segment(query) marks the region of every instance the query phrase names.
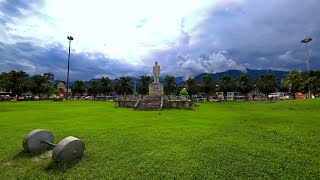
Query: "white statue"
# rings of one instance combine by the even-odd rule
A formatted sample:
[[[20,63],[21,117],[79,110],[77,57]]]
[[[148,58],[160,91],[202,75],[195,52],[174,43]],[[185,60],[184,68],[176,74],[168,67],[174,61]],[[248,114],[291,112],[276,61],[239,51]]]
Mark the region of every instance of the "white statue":
[[[160,66],[159,66],[157,61],[156,61],[154,66],[153,67],[153,71],[154,83],[159,83],[160,70]]]

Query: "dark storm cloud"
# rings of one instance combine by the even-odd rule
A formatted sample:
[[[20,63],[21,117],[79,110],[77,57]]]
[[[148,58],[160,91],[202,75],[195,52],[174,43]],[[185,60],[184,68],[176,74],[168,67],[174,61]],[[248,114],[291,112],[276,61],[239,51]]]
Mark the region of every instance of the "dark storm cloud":
[[[142,59],[146,67],[139,65],[135,66],[123,63],[119,60],[109,58],[97,53],[81,53],[72,51],[70,76],[72,80],[81,79],[86,80],[102,76],[116,77],[125,75],[138,76],[151,73],[151,67],[157,60],[161,67],[162,75],[170,74],[177,76],[193,76],[203,72],[211,73],[234,69],[244,70],[244,68],[286,70],[295,69],[306,70],[305,55],[305,45],[299,42],[308,34],[314,39],[310,44],[310,61],[312,69],[320,68],[320,14],[318,10],[320,0],[271,0],[267,1],[259,0],[249,0],[238,3],[225,3],[213,7],[207,11],[204,20],[191,30],[185,30],[187,20],[181,19],[181,25],[180,38],[169,43],[165,50],[155,49]],[[3,39],[12,39],[12,42],[0,42],[0,71],[23,70],[31,74],[53,72],[57,79],[66,80],[67,56],[67,49],[60,44],[36,45],[40,40],[9,34],[10,27],[4,26],[0,30]],[[23,16],[36,15],[42,18],[47,18],[37,9],[44,5],[35,0],[29,1],[18,0],[20,1],[7,0],[0,5],[2,17],[0,13],[0,24],[20,22]],[[136,27],[140,28],[149,23],[143,18]]]
[[[47,47],[42,47],[36,46],[30,43],[17,43],[12,45],[0,43],[0,63],[1,67],[0,71],[19,70],[27,71],[30,75],[41,74],[47,72],[51,72],[55,74],[55,79],[65,80],[67,71],[67,62],[68,54],[67,49],[63,49],[62,45],[52,44]],[[128,75],[135,76],[145,73],[142,67],[138,67],[121,63],[117,60],[105,58],[103,55],[88,53],[81,53],[71,52],[70,69],[70,79],[75,80],[80,79],[85,80],[89,80],[96,77],[107,76],[111,78]]]
[[[10,17],[17,17],[24,16],[27,15],[23,13],[26,13],[37,12],[37,9],[42,6],[44,2],[43,1],[33,0],[7,0],[2,3],[0,3],[0,7],[1,11],[5,16]]]
[[[318,9],[320,2],[317,0],[308,0],[304,1],[296,0],[271,0],[267,1],[257,0],[249,0],[241,3],[226,4],[212,8],[208,13],[206,19],[203,21],[188,34],[190,39],[185,43],[181,43],[185,37],[185,32],[181,33],[181,38],[176,45],[170,49],[162,51],[156,51],[148,57],[146,57],[146,62],[153,58],[158,58],[161,63],[169,65],[172,70],[176,69],[181,70],[179,74],[186,71],[190,74],[197,74],[199,69],[214,72],[219,71],[223,71],[227,68],[241,67],[261,69],[279,69],[283,70],[298,69],[305,70],[305,45],[299,42],[308,34],[315,40],[310,43],[311,64],[313,69],[320,68],[320,53],[320,15]],[[231,59],[235,62],[233,66],[228,67],[221,59],[227,60]],[[188,56],[190,60],[182,60],[186,63],[181,63],[181,57]],[[202,61],[212,61],[210,63],[198,63]],[[217,65],[215,69],[207,66]],[[222,53],[218,56],[214,56],[224,51],[228,53]],[[173,73],[178,71],[172,71]]]

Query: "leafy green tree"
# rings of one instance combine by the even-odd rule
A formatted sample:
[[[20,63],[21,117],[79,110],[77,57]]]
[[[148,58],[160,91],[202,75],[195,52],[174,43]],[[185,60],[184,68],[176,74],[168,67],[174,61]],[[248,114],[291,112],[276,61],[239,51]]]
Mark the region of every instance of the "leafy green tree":
[[[117,93],[118,94],[125,95],[134,93],[133,92],[133,85],[131,80],[130,77],[126,76],[125,77],[121,77],[116,79],[115,82],[115,89]]]
[[[149,89],[149,85],[151,82],[151,77],[146,75],[142,76],[141,75],[138,81],[137,88],[137,92],[140,94],[144,95],[148,94]]]
[[[39,74],[31,77],[30,82],[30,89],[33,94],[38,94],[38,95],[41,99],[41,94],[44,94],[48,92],[49,90],[50,85],[50,81],[48,77],[47,76],[43,76]]]
[[[197,94],[199,90],[199,86],[197,82],[194,78],[189,77],[184,83],[184,85],[186,88],[190,96]]]
[[[95,101],[96,97],[100,92],[99,89],[100,91],[100,86],[99,81],[93,80],[94,81],[89,81],[88,86],[88,93],[92,95],[94,98]]]
[[[71,88],[71,91],[73,95],[79,95],[77,96],[84,94],[86,92],[87,86],[85,82],[80,80],[76,80],[76,82],[75,80]]]
[[[164,83],[164,92],[166,95],[170,95],[178,93],[177,92],[178,86],[177,84],[174,76],[167,75],[164,80],[163,85]]]
[[[101,79],[99,81],[100,86],[100,90],[99,91],[106,96],[107,96],[107,94],[111,92],[113,88],[112,80],[107,77],[101,77]]]
[[[303,88],[303,81],[302,74],[297,70],[292,70],[287,76],[287,77],[282,80],[282,84],[290,89],[293,96],[295,99],[295,93],[301,91]]]
[[[227,92],[233,92],[237,89],[236,86],[236,85],[233,80],[231,76],[224,76],[220,78],[219,83],[219,90],[222,92],[224,92],[224,94],[227,94]]]
[[[253,81],[252,77],[248,74],[247,73],[242,75],[237,79],[237,80],[239,92],[246,95],[246,100],[248,100],[248,93],[252,91],[253,91]]]
[[[310,89],[313,94],[315,94],[319,92],[320,92],[320,70],[314,70],[316,71],[311,71],[310,74]]]
[[[201,87],[202,91],[206,94],[207,98],[208,101],[209,99],[209,95],[214,92],[214,82],[212,77],[208,75],[207,75],[203,77],[202,78],[201,83]]]
[[[9,90],[8,85],[8,73],[4,72],[3,71],[0,75],[0,92],[1,90],[3,91],[7,91]]]
[[[8,73],[7,82],[8,82],[7,86],[13,93],[14,94],[21,96],[22,93],[28,91],[28,88],[29,76],[26,72],[22,71],[15,71],[13,70]]]
[[[47,93],[48,97],[53,94],[59,94],[59,90],[53,87],[49,86]]]
[[[266,95],[267,99],[268,98],[268,94],[273,92],[277,90],[278,84],[276,76],[272,74],[262,74],[257,80],[257,87],[259,91]]]

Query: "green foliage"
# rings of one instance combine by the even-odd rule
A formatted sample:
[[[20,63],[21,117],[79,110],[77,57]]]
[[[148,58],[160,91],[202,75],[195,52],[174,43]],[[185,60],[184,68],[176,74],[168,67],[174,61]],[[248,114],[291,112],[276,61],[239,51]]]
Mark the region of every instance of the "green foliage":
[[[149,85],[151,82],[151,78],[150,76],[144,75],[145,76],[140,76],[139,80],[138,81],[137,88],[137,92],[140,94],[144,95],[148,94],[149,90]]]
[[[257,86],[258,90],[267,96],[270,93],[275,92],[278,87],[278,84],[276,76],[272,74],[262,74],[257,80]]]
[[[246,95],[246,99],[248,99],[248,93],[252,91],[253,91],[253,81],[252,77],[248,74],[245,74],[241,75],[237,80],[238,85],[237,83],[237,85],[239,92]]]
[[[39,74],[31,77],[30,82],[30,91],[34,94],[38,94],[39,97],[41,97],[41,94],[47,93],[49,92],[50,84],[49,78],[46,76],[44,76]]]
[[[220,78],[219,83],[219,88],[218,86],[219,91],[224,92],[224,94],[227,94],[227,92],[233,92],[237,89],[236,85],[231,76],[224,76]]]
[[[7,91],[9,90],[8,85],[8,73],[4,72],[3,71],[0,75],[0,92],[1,90],[3,91]]]
[[[88,86],[88,91],[87,89],[88,94],[93,96],[95,101],[96,96],[100,93],[100,86],[99,81],[93,80],[94,81],[89,81]]]
[[[7,75],[7,87],[9,90],[10,88],[14,95],[15,94],[20,96],[23,92],[25,92],[29,90],[28,81],[29,83],[29,76],[26,72],[22,71],[17,71],[11,70]]]
[[[86,101],[74,101],[54,102],[50,101],[26,102],[0,102],[0,109],[0,148],[0,171],[1,179],[318,179],[320,172],[319,140],[320,134],[319,118],[320,99],[279,101],[275,103],[257,102],[253,104],[245,102],[203,103],[191,110],[166,110],[153,112],[140,111],[124,108],[115,108],[114,103],[108,102]],[[53,162],[50,155],[46,156],[32,156],[22,151],[21,140],[31,130],[39,128],[48,129],[55,135],[55,143],[69,135],[75,136],[82,139],[86,143],[86,148],[83,158],[70,166],[59,165]]]
[[[201,81],[201,90],[209,96],[210,94],[214,92],[214,82],[211,76],[206,75],[206,76],[203,77]]]
[[[180,95],[188,95],[188,91],[184,89],[180,91]]]
[[[310,87],[310,91],[313,93],[315,93],[320,92],[320,70],[312,71],[311,69],[309,72],[305,72],[301,73],[302,79],[302,91],[306,93]]]
[[[175,80],[175,77],[173,76],[167,75],[164,80],[163,85],[164,83],[164,93],[167,95],[176,94],[177,90],[178,90],[178,86]]]
[[[199,91],[199,86],[196,80],[196,79],[189,77],[184,83],[184,87],[186,87],[190,95],[194,95],[198,93]]]
[[[287,76],[286,78],[282,80],[283,85],[289,88],[292,94],[296,94],[294,93],[301,91],[303,88],[303,81],[301,73],[297,70],[292,70]]]
[[[125,77],[121,77],[116,79],[115,82],[115,89],[118,95],[119,94],[124,95],[128,94],[132,94],[133,92],[133,85],[131,81],[130,77],[126,76]]]
[[[107,77],[101,77],[101,79],[99,79],[99,92],[103,93],[105,96],[113,90],[113,87],[112,80]]]
[[[73,95],[81,95],[86,92],[87,86],[85,82],[80,80],[76,80],[76,82],[75,80],[71,88],[71,91]]]

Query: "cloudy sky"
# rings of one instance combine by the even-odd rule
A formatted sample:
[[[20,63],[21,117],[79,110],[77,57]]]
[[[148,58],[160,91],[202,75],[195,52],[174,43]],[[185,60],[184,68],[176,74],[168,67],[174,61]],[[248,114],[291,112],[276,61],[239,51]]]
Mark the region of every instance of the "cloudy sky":
[[[103,76],[114,78],[127,75],[131,76],[150,75],[155,61],[159,62],[162,75],[168,75],[191,77],[203,72],[212,73],[234,69],[245,70],[246,68],[253,69],[289,70],[293,69],[306,70],[305,45],[299,42],[308,35],[314,39],[310,44],[310,63],[312,69],[320,69],[320,0],[178,0],[52,0],[0,0],[0,72],[12,70],[23,70],[32,75],[50,72],[55,73],[55,79],[65,80],[67,72],[68,44],[67,35],[73,35],[74,39],[71,44],[71,80],[81,79],[86,80]]]

